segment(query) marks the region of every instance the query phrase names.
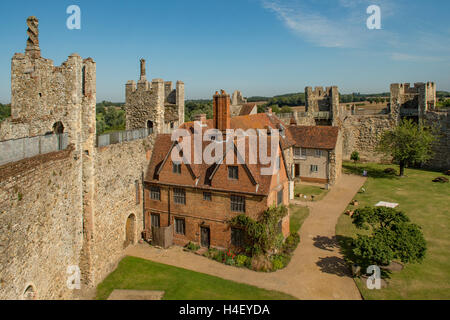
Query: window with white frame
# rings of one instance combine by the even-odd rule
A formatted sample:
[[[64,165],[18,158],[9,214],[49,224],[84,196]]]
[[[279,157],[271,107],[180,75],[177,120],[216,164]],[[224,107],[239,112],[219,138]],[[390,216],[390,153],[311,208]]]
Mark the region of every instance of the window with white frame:
[[[322,155],[322,150],[318,149],[317,148],[315,152],[316,156],[317,157],[321,157]]]
[[[312,172],[318,172],[318,165],[311,165],[310,170]]]

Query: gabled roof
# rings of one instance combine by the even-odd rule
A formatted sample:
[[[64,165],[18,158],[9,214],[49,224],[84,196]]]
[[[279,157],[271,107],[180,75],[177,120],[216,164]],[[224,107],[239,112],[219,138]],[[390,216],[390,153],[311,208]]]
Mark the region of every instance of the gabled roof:
[[[256,107],[257,109],[257,104],[255,103],[247,103],[243,105],[240,111],[240,116],[249,115],[253,112]]]
[[[236,164],[243,168],[253,186],[251,193],[265,195],[269,194],[272,180],[275,175],[267,175],[263,174],[261,169],[270,167],[270,165],[263,165],[258,161],[255,165],[250,162],[250,154],[251,150],[249,146],[248,137],[241,137],[239,142],[235,139],[231,145],[233,148],[226,148],[227,143],[216,141],[202,141],[201,153],[209,145],[213,143],[216,144],[222,143],[224,152],[222,160],[226,157],[228,152],[234,152],[236,156],[244,160],[242,164]],[[154,147],[152,158],[149,165],[145,181],[149,183],[164,183],[164,177],[159,175],[160,171],[170,156],[173,148],[177,148],[177,142],[172,142],[170,134],[162,134],[157,137]],[[194,144],[192,141],[191,146],[191,164],[185,165],[192,171],[194,180],[196,180],[195,186],[206,189],[215,189],[228,190],[229,181],[218,181],[219,177],[215,177],[215,174],[221,166],[223,161],[210,164],[203,163],[199,164],[194,164]],[[271,120],[269,115],[263,114],[231,118],[231,128],[239,128],[246,130],[251,128],[256,129],[267,129],[268,126],[274,129],[279,129],[277,119]],[[180,127],[186,129],[192,134],[194,131],[194,123],[190,122]],[[271,156],[271,138],[268,137],[266,156]],[[202,127],[202,133],[207,130],[212,128],[212,120],[208,120],[205,126]],[[239,186],[234,186],[232,191],[241,192],[248,192],[248,190]],[[245,158],[240,153],[238,147],[245,146]],[[279,147],[281,148],[283,143],[282,140],[287,138],[281,138]],[[289,173],[285,165],[286,175],[289,179]],[[258,149],[256,152],[256,158],[259,159]],[[285,160],[281,154],[284,164]],[[214,179],[212,184],[210,179]]]
[[[289,126],[288,131],[291,137],[294,141],[294,146],[303,148],[318,149],[332,150],[336,147],[339,131],[339,127],[325,126]]]

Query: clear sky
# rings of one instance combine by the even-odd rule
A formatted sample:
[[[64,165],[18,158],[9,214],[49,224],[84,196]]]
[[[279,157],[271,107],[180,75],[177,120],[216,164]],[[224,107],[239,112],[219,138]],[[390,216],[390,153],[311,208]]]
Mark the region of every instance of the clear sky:
[[[390,83],[435,81],[439,90],[450,90],[450,1],[446,0],[248,0],[175,0],[168,1],[150,0],[88,0],[81,1],[51,0],[0,1],[0,102],[10,102],[10,60],[15,52],[23,52],[26,44],[26,18],[34,14],[39,20],[41,54],[59,66],[74,51],[84,58],[91,57],[97,62],[97,100],[124,101],[125,82],[139,79],[139,58],[147,59],[147,78],[162,78],[167,81],[184,80],[186,88],[186,98],[210,98],[216,89],[224,89],[231,92],[239,88],[245,96],[263,95],[268,96],[293,92],[303,92],[305,86],[323,86],[338,85],[341,92],[387,92]],[[368,5],[377,4],[381,9],[381,30],[369,30],[366,25]],[[81,9],[81,30],[67,30],[67,6],[77,4]]]

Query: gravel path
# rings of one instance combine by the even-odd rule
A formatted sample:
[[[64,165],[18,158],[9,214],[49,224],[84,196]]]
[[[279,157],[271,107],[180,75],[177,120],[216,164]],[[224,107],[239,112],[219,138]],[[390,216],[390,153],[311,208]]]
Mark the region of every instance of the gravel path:
[[[335,228],[338,218],[365,182],[365,178],[352,175],[343,175],[338,184],[333,187],[323,200],[316,202],[307,202],[310,209],[310,214],[300,229],[301,242],[287,268],[273,273],[259,273],[246,269],[231,267],[184,251],[179,247],[173,247],[168,250],[159,249],[143,244],[136,245],[128,248],[125,254],[204,273],[270,290],[276,290],[290,294],[300,299],[362,299],[360,294],[339,251],[335,236]]]

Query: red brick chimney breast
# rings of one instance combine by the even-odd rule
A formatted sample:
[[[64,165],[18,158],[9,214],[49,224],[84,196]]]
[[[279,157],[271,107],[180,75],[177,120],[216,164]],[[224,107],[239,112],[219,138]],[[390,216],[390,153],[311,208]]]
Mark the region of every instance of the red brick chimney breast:
[[[221,90],[220,95],[217,91],[213,98],[213,110],[214,128],[218,129],[225,133],[226,130],[230,128],[230,121],[231,117],[230,110],[230,95],[223,90]]]

